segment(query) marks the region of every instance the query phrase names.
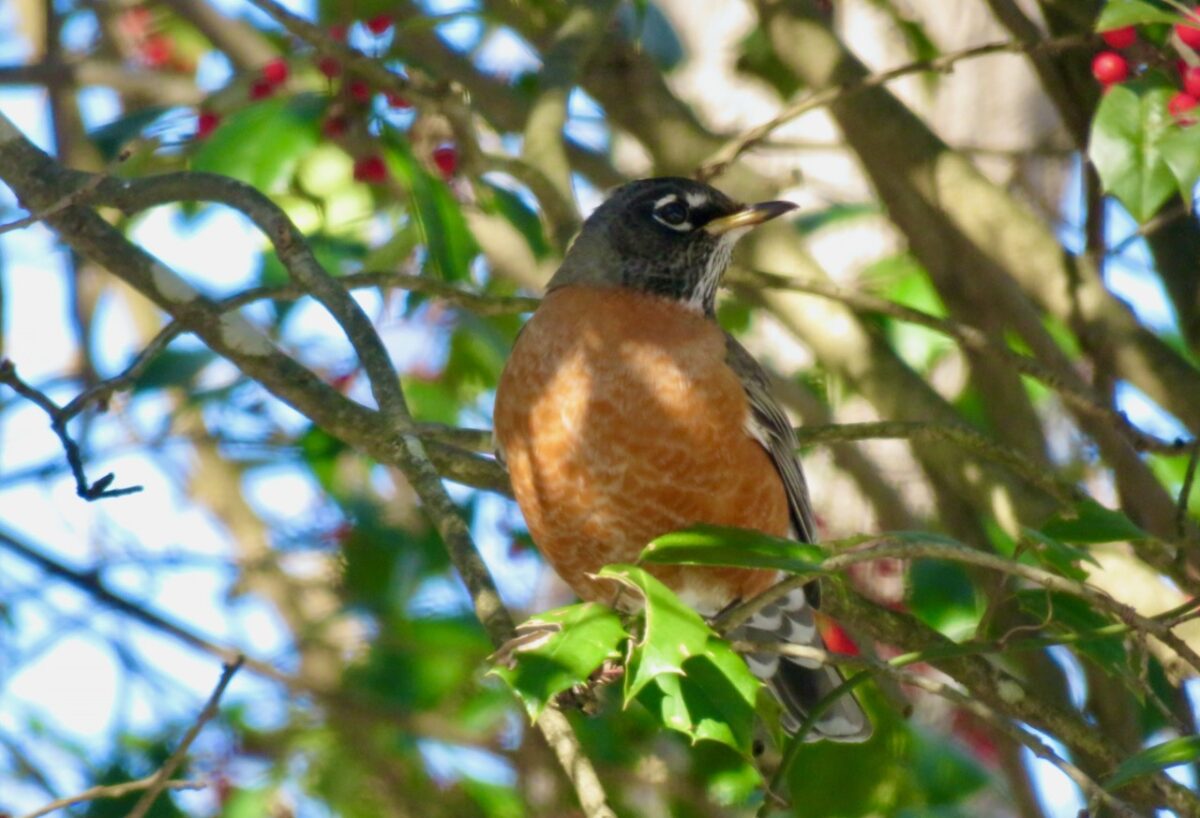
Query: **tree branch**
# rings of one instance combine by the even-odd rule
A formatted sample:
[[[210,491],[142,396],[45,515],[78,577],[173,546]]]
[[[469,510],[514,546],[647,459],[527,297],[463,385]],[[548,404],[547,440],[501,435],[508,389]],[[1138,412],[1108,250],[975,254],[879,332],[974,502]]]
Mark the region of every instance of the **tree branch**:
[[[73,805],[101,799],[116,799],[145,790],[153,786],[159,786],[163,789],[176,790],[199,790],[208,786],[207,782],[187,780],[174,780],[160,781],[157,773],[142,779],[113,785],[93,787],[73,795],[54,800],[35,810],[25,814],[20,818],[36,818]]]
[[[1067,49],[1092,47],[1091,41],[1080,37],[1066,37],[1033,43],[1016,40],[995,41],[919,60],[808,93],[804,97],[789,104],[768,121],[743,132],[727,142],[696,170],[696,177],[706,182],[720,175],[745,152],[759,144],[776,129],[806,113],[865,90],[881,86],[901,77],[917,73],[950,73],[958,62],[1001,53],[1057,53]]]
[[[126,818],[143,818],[165,787],[167,782],[186,757],[187,752],[204,725],[217,714],[220,700],[231,680],[243,663],[242,657],[238,656],[234,661],[225,665],[221,676],[216,686],[198,717],[185,734],[179,745],[154,775],[150,776],[151,782]]]

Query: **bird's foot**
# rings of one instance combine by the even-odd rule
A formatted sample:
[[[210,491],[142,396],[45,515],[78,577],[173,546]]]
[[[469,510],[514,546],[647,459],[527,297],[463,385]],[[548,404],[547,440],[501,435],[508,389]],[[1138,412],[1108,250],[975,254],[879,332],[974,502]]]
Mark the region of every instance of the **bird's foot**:
[[[488,657],[488,661],[493,664],[511,668],[515,667],[515,655],[519,653],[534,650],[555,634],[562,630],[562,625],[558,623],[533,620],[522,623],[515,628],[515,635],[503,644],[492,654]]]
[[[587,681],[577,685],[559,694],[556,700],[560,707],[570,707],[577,708],[589,716],[595,716],[601,709],[601,695],[604,688],[619,680],[624,675],[624,667],[617,660],[607,659],[589,677]]]

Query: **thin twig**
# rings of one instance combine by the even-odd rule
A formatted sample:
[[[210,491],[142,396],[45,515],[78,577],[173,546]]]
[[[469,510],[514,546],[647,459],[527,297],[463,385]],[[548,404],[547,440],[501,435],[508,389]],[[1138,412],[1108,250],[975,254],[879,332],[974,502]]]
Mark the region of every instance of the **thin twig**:
[[[126,818],[143,818],[164,788],[167,782],[183,761],[191,745],[205,724],[217,714],[220,700],[231,680],[243,663],[243,657],[239,655],[233,662],[224,665],[221,677],[202,711],[189,729],[176,749],[152,777],[152,781],[134,807],[128,814]]]
[[[42,221],[71,207],[85,200],[107,178],[106,174],[100,173],[87,178],[77,189],[63,196],[48,206],[31,212],[26,216],[15,221],[0,225],[0,235],[27,227]],[[130,155],[130,151],[122,150],[112,164],[118,164],[126,160]]]
[[[911,74],[928,72],[947,73],[960,61],[1001,53],[1031,53],[1039,51],[1056,51],[1079,47],[1090,47],[1090,43],[1084,38],[1074,36],[1048,40],[1031,45],[1016,40],[996,41],[966,48],[929,59],[922,59],[846,83],[811,93],[787,106],[770,120],[743,132],[725,144],[696,171],[697,178],[706,181],[718,176],[743,153],[764,139],[772,132],[784,124],[810,111],[827,105],[842,98],[888,83],[895,79]]]
[[[832,443],[872,439],[897,439],[934,438],[954,443],[986,459],[1002,464],[1064,505],[1069,505],[1082,499],[1085,495],[1074,485],[1037,466],[1032,460],[1017,450],[1000,443],[964,424],[954,424],[901,421],[872,422],[800,426],[794,430],[799,445],[815,443]]]
[[[482,316],[510,315],[534,311],[540,302],[538,298],[493,296],[476,293],[430,277],[385,271],[364,271],[340,276],[337,280],[350,290],[368,287],[393,287],[423,294]],[[265,286],[249,288],[218,302],[220,309],[231,309],[268,298],[282,300],[294,300],[308,293],[297,284],[286,284],[281,286]]]
[[[80,803],[103,799],[117,799],[133,793],[145,790],[158,782],[157,774],[142,779],[113,785],[93,787],[73,795],[57,799],[31,812],[27,813],[19,818],[37,818],[60,809]],[[169,780],[161,783],[162,789],[173,790],[198,790],[208,786],[208,782],[195,780]]]
[[[756,285],[802,292],[838,301],[856,312],[878,314],[926,327],[951,338],[970,351],[988,355],[1009,364],[1020,373],[1036,379],[1062,396],[1065,403],[1086,414],[1109,422],[1126,435],[1134,447],[1142,451],[1176,453],[1186,444],[1179,440],[1161,439],[1134,426],[1125,415],[1109,406],[1090,390],[1069,383],[1051,369],[1035,359],[999,345],[978,329],[954,320],[937,316],[869,294],[850,290],[813,279],[801,280],[755,271],[741,274]]]
[[[1048,589],[1084,599],[1094,607],[1109,612],[1136,631],[1159,639],[1196,670],[1200,672],[1200,658],[1191,647],[1174,633],[1170,624],[1140,614],[1130,606],[1087,584],[1058,575],[1046,570],[974,549],[934,542],[888,541],[889,533],[844,538],[823,543],[832,553],[815,568],[823,573],[837,573],[859,563],[884,559],[906,559],[929,558],[960,562],[1015,576]],[[811,580],[811,575],[795,573],[758,595],[723,613],[713,625],[719,630],[727,631],[743,623],[764,606]],[[877,545],[859,547],[874,540],[885,540]]]
[[[90,502],[101,499],[112,498],[136,493],[143,490],[141,486],[132,486],[114,489],[110,487],[116,476],[111,472],[90,483],[87,479],[79,446],[70,435],[67,426],[72,415],[67,413],[44,393],[23,381],[17,374],[13,363],[6,359],[0,361],[0,383],[6,384],[20,395],[34,403],[50,417],[52,429],[62,445],[75,482],[77,495]]]

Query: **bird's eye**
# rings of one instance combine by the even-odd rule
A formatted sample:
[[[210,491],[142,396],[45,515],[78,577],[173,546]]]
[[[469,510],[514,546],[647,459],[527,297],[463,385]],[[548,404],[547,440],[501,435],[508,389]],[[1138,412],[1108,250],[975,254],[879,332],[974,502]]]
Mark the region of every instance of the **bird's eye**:
[[[686,204],[676,198],[656,205],[653,214],[655,219],[666,226],[679,231],[689,230],[693,227],[688,220],[689,216],[689,209]]]

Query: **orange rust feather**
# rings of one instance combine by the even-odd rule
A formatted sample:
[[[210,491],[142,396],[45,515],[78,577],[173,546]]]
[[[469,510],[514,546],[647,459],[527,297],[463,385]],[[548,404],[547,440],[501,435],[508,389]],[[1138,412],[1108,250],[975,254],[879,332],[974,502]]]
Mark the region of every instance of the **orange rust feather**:
[[[607,563],[634,561],[646,543],[658,535],[696,523],[746,527],[785,537],[789,529],[788,503],[782,482],[765,449],[745,431],[750,406],[738,376],[725,362],[725,337],[717,325],[673,301],[619,288],[575,285],[548,293],[518,340],[498,386],[494,416],[496,436],[508,464],[514,492],[536,545],[549,563],[582,598],[612,602],[612,587],[587,578]],[[658,565],[651,570],[669,586],[711,609],[761,591],[775,580],[776,572]]]

